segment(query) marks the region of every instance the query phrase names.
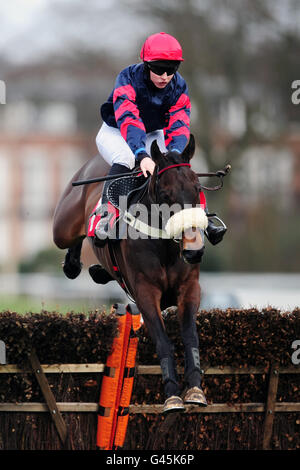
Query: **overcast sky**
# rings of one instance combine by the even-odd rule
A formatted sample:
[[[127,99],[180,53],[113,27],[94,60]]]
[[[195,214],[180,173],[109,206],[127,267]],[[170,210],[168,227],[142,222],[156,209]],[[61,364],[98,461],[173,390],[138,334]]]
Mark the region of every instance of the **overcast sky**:
[[[143,2],[151,2],[151,0],[127,0],[125,4],[120,0],[9,0],[0,2],[0,56],[8,58],[12,62],[23,63],[35,61],[63,48],[65,54],[71,53],[74,48],[87,48],[96,52],[107,52],[119,58],[124,56],[124,62],[134,50],[138,56],[140,46],[147,35],[164,29],[163,24],[156,19],[155,23],[146,17],[139,16],[137,12],[137,5]],[[291,28],[299,30],[300,18],[299,0],[264,0],[271,5],[271,10],[278,22],[278,30]],[[211,7],[212,13],[216,12],[208,0],[194,0],[194,4],[204,11]],[[254,38],[258,31],[255,27]],[[215,13],[212,17],[217,20]],[[172,0],[175,4],[177,0]]]
[[[98,0],[12,0],[0,3],[0,22],[1,26],[0,43],[0,54],[13,62],[19,62],[34,61],[54,51],[60,50],[63,46],[66,52],[76,47],[87,47],[95,51],[105,51],[119,57],[133,51],[148,34],[152,34],[154,26],[152,22],[145,18],[137,20],[136,6],[137,0],[128,0],[130,8],[126,7],[117,0],[102,1]]]

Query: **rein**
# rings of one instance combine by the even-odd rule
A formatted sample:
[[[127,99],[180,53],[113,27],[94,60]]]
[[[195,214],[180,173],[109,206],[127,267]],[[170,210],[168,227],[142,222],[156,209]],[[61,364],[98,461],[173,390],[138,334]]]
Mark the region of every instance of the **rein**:
[[[138,175],[142,171],[139,169],[130,172],[116,175],[109,175],[102,177],[93,178],[93,179],[73,181],[71,186],[77,186],[86,184],[90,184],[98,182],[102,182],[119,178],[125,176]],[[231,171],[231,165],[227,165],[223,170],[219,170],[215,172],[201,173],[196,173],[198,177],[216,177],[220,178],[221,182],[219,186],[211,187],[207,187],[203,185],[202,186],[203,189],[213,191],[221,189],[223,185],[223,177]],[[179,163],[181,164],[171,165],[159,171],[158,174],[159,175],[168,169],[173,168],[179,166],[192,166],[188,163]]]

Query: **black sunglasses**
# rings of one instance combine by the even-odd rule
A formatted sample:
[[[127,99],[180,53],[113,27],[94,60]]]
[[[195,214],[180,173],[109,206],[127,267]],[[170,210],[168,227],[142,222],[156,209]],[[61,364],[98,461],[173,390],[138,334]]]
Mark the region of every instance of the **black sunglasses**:
[[[147,64],[149,69],[155,74],[160,76],[164,74],[166,72],[168,76],[175,74],[179,67],[179,64],[169,65],[168,63],[167,65],[152,63],[148,62]]]

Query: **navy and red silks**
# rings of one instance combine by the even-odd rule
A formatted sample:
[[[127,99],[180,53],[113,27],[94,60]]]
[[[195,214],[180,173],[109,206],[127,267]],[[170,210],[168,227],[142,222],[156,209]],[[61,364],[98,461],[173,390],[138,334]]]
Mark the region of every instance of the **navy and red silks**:
[[[107,101],[101,107],[101,115],[103,120],[107,125],[119,128],[122,135],[136,157],[140,151],[145,151],[146,133],[160,129],[164,129],[165,143],[168,150],[177,150],[181,153],[189,140],[190,130],[190,112],[191,106],[186,82],[177,71],[168,85],[162,89],[155,87],[144,68],[144,63],[129,66],[121,71],[116,80],[115,86]]]

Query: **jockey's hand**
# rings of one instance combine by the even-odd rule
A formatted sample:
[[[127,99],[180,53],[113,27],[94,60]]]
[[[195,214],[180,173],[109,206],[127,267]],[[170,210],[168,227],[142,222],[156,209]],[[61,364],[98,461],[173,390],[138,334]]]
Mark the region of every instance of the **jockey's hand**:
[[[143,158],[140,163],[140,167],[145,177],[149,176],[147,174],[148,171],[151,175],[152,175],[154,171],[155,165],[154,161],[148,156],[144,158]]]

